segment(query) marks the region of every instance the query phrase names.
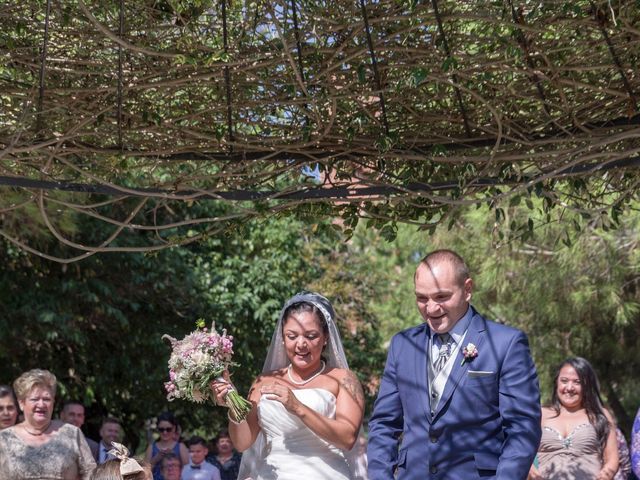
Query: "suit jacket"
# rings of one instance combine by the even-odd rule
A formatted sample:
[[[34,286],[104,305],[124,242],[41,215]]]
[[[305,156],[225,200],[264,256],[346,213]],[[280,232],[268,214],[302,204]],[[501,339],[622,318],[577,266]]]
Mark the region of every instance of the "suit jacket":
[[[426,323],[399,333],[392,339],[380,388],[369,424],[368,458],[370,480],[393,480],[396,469],[399,480],[447,479],[451,480],[489,478],[508,480],[526,479],[541,438],[539,385],[525,334],[517,329],[488,321],[474,310],[463,344],[475,344],[479,353],[473,360],[465,359],[460,348],[440,401],[434,410],[430,406],[427,374],[428,346],[432,333]]]
[[[90,438],[85,436],[85,439],[87,443],[96,462],[98,461],[99,453],[99,443],[95,441]]]

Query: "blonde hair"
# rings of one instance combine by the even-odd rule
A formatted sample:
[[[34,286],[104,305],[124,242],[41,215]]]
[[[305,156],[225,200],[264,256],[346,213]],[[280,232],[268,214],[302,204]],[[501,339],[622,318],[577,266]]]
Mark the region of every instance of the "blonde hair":
[[[14,381],[13,386],[16,395],[19,401],[24,402],[28,394],[36,387],[43,387],[49,390],[54,397],[56,393],[57,383],[56,376],[47,370],[41,369],[33,369],[24,373]]]
[[[111,459],[97,466],[91,475],[90,480],[152,480],[152,474],[150,466],[147,462],[139,462],[144,471],[124,476],[120,473],[120,469],[121,461],[117,459]]]

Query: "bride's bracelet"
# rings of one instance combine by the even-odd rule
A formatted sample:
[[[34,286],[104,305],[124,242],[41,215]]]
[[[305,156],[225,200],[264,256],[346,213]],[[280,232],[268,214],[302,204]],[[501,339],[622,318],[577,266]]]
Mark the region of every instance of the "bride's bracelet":
[[[242,421],[237,421],[236,419],[232,418],[230,411],[228,411],[227,416],[229,421],[234,424],[237,425],[241,425],[244,421],[245,423],[246,419],[240,420]]]

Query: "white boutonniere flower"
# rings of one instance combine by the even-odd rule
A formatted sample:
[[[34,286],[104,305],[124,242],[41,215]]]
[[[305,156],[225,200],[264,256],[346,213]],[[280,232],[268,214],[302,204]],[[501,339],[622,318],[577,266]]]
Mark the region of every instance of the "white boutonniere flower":
[[[469,343],[463,348],[462,353],[464,358],[463,359],[461,363],[461,367],[465,362],[469,362],[471,361],[478,356],[478,351],[476,346],[472,343]]]

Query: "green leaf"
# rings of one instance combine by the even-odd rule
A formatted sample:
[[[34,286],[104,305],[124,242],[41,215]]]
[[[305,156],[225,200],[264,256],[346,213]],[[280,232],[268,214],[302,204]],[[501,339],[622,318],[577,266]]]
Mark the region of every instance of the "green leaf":
[[[416,87],[420,85],[426,78],[428,73],[426,69],[424,68],[414,68],[411,73],[411,82],[412,86]]]
[[[357,73],[358,81],[361,83],[366,83],[366,76],[367,68],[364,64],[360,64],[357,68]]]
[[[449,56],[443,62],[441,67],[444,72],[457,69],[458,65],[458,63],[454,56]]]

